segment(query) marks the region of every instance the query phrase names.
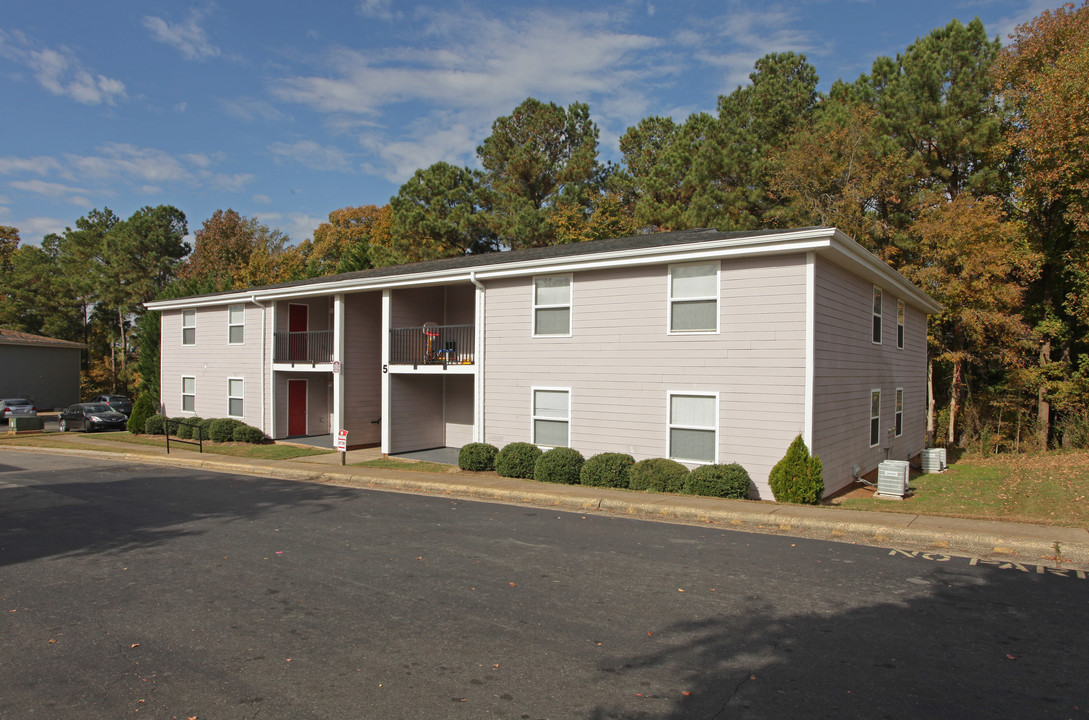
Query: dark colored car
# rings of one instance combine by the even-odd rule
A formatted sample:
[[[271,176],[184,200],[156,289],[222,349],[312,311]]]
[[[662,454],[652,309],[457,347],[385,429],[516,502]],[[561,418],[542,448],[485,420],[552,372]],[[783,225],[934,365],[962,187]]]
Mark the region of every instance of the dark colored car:
[[[60,431],[79,430],[90,432],[101,429],[120,430],[126,429],[128,418],[123,414],[114,410],[108,404],[91,402],[72,405],[60,413],[58,425]]]
[[[12,417],[36,416],[37,412],[35,406],[29,400],[22,398],[6,398],[0,400],[0,415],[6,424]]]
[[[108,405],[115,411],[125,414],[126,416],[131,415],[132,409],[132,401],[127,396],[115,394],[103,394],[94,397],[88,402],[99,403],[104,403]]]

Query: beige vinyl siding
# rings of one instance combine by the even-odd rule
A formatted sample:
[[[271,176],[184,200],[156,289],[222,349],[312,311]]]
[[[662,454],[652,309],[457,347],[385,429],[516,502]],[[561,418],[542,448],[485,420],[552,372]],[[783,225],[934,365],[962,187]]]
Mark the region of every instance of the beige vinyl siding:
[[[228,378],[244,379],[244,422],[263,429],[261,393],[262,389],[261,334],[262,309],[254,304],[245,303],[245,343],[232,345],[228,343],[227,305],[195,308],[196,344],[182,346],[181,335],[182,310],[165,310],[161,317],[161,401],[168,416],[181,415],[181,376],[187,376],[195,378],[195,415],[204,418],[228,418]]]
[[[343,373],[344,377],[344,427],[348,432],[348,445],[375,445],[381,442],[380,425],[373,422],[381,417],[381,292],[350,294],[345,297],[346,306]]]
[[[443,377],[439,375],[390,375],[391,404],[394,409],[391,430],[391,446],[389,452],[394,453],[433,448],[444,446],[443,400]]]
[[[444,445],[450,447],[460,447],[472,441],[474,412],[473,403],[474,378],[470,375],[453,375],[444,377],[444,422]]]
[[[887,457],[904,460],[920,451],[924,446],[926,406],[926,315],[889,287],[883,287],[882,345],[872,343],[872,309],[873,283],[817,257],[815,291],[814,396],[813,452],[822,458],[826,492],[833,492],[852,482],[852,466],[858,465],[862,475],[872,471],[886,458],[887,430],[894,426],[896,388],[904,388],[903,434],[892,438]],[[870,448],[870,390],[881,389],[880,439],[877,447]],[[896,347],[896,301],[905,300],[905,348]]]
[[[767,497],[767,474],[803,427],[805,375],[805,258],[801,255],[722,261],[719,333],[669,336],[667,265],[575,272],[572,285],[572,337],[532,338],[531,277],[491,282],[487,285],[485,440],[498,446],[531,439],[531,387],[564,387],[572,390],[570,445],[587,456],[608,451],[631,453],[637,459],[666,456],[668,435],[667,408],[669,391],[720,394],[718,462],[741,462]]]

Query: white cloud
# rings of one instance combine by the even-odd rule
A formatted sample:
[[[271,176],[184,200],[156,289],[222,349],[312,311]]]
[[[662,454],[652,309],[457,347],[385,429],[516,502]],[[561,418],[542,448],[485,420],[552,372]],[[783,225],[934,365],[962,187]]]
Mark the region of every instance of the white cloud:
[[[28,217],[18,221],[11,223],[19,229],[21,239],[24,244],[39,245],[44,236],[52,233],[61,234],[71,222],[67,220],[47,217]]]
[[[323,146],[311,140],[302,140],[292,143],[275,142],[267,148],[277,160],[291,160],[311,169],[323,171],[345,171],[351,169],[351,162],[347,153],[339,148],[328,146]]]
[[[221,100],[220,102],[225,111],[229,114],[240,119],[251,122],[257,119],[269,121],[279,121],[290,118],[267,101],[253,98],[238,98],[231,100]]]
[[[262,194],[254,194],[251,198],[252,201],[259,204],[271,204],[272,200],[268,195]]]
[[[172,108],[174,112],[179,114],[184,113],[187,108],[187,103],[183,101],[176,104]]]
[[[141,22],[156,41],[175,47],[187,60],[202,60],[219,56],[221,52],[220,48],[212,42],[207,33],[200,25],[203,15],[200,10],[192,9],[187,21],[182,23],[171,23],[159,17],[145,16]]]
[[[41,86],[54,95],[64,96],[86,105],[114,105],[116,101],[125,97],[125,84],[120,80],[87,70],[72,51],[64,47],[56,49],[46,47],[20,32],[6,33],[0,29],[0,55],[28,68]]]
[[[366,18],[370,18],[390,21],[401,18],[401,13],[392,11],[392,4],[391,0],[360,0],[357,9],[360,15]]]
[[[311,238],[315,229],[327,219],[321,218],[298,212],[284,214],[275,212],[260,212],[254,215],[261,223],[280,230],[291,238],[292,244],[297,244],[307,238]]]
[[[1032,0],[1020,11],[1014,15],[1001,18],[994,22],[986,24],[992,35],[997,34],[1003,45],[1010,45],[1010,35],[1014,34],[1019,25],[1029,22],[1046,10],[1054,10],[1060,3],[1050,0]]]
[[[75,205],[84,207],[88,205],[87,195],[90,191],[86,189],[36,179],[25,181],[12,181],[9,186],[21,191],[53,199],[59,199]]]
[[[46,156],[24,157],[0,157],[0,174],[29,173],[44,175],[60,169],[60,163],[54,158]]]

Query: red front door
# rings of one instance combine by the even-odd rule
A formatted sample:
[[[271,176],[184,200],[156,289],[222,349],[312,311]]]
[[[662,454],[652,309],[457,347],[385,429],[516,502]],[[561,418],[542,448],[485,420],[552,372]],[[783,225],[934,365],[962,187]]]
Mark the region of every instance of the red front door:
[[[290,304],[289,309],[289,360],[293,362],[307,362],[308,348],[308,305]]]
[[[307,435],[307,380],[302,380],[288,380],[288,436],[294,436]]]

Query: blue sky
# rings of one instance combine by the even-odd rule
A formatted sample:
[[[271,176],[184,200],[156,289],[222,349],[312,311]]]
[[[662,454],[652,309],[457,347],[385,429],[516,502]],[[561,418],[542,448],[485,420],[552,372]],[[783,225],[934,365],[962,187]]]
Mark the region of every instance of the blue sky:
[[[747,82],[754,60],[772,51],[804,52],[817,70],[824,90],[837,78],[852,80],[869,70],[874,58],[903,51],[915,38],[954,19],[981,17],[990,35],[1005,38],[1019,24],[1060,3],[1056,0],[798,0],[778,3],[753,0],[635,0],[533,3],[488,1],[455,2],[242,0],[188,4],[142,0],[91,2],[40,0],[6,3],[0,15],[0,224],[18,226],[24,242],[38,243],[46,232],[59,232],[93,208],[109,207],[123,218],[145,205],[173,204],[187,214],[191,234],[217,209],[231,207],[301,241],[333,210],[350,205],[385,204],[414,170],[440,160],[476,166],[475,148],[489,135],[491,123],[529,97],[560,103],[587,102],[599,127],[602,160],[618,160],[617,137],[647,115],[671,115],[681,121],[691,112],[715,110],[717,97]]]

